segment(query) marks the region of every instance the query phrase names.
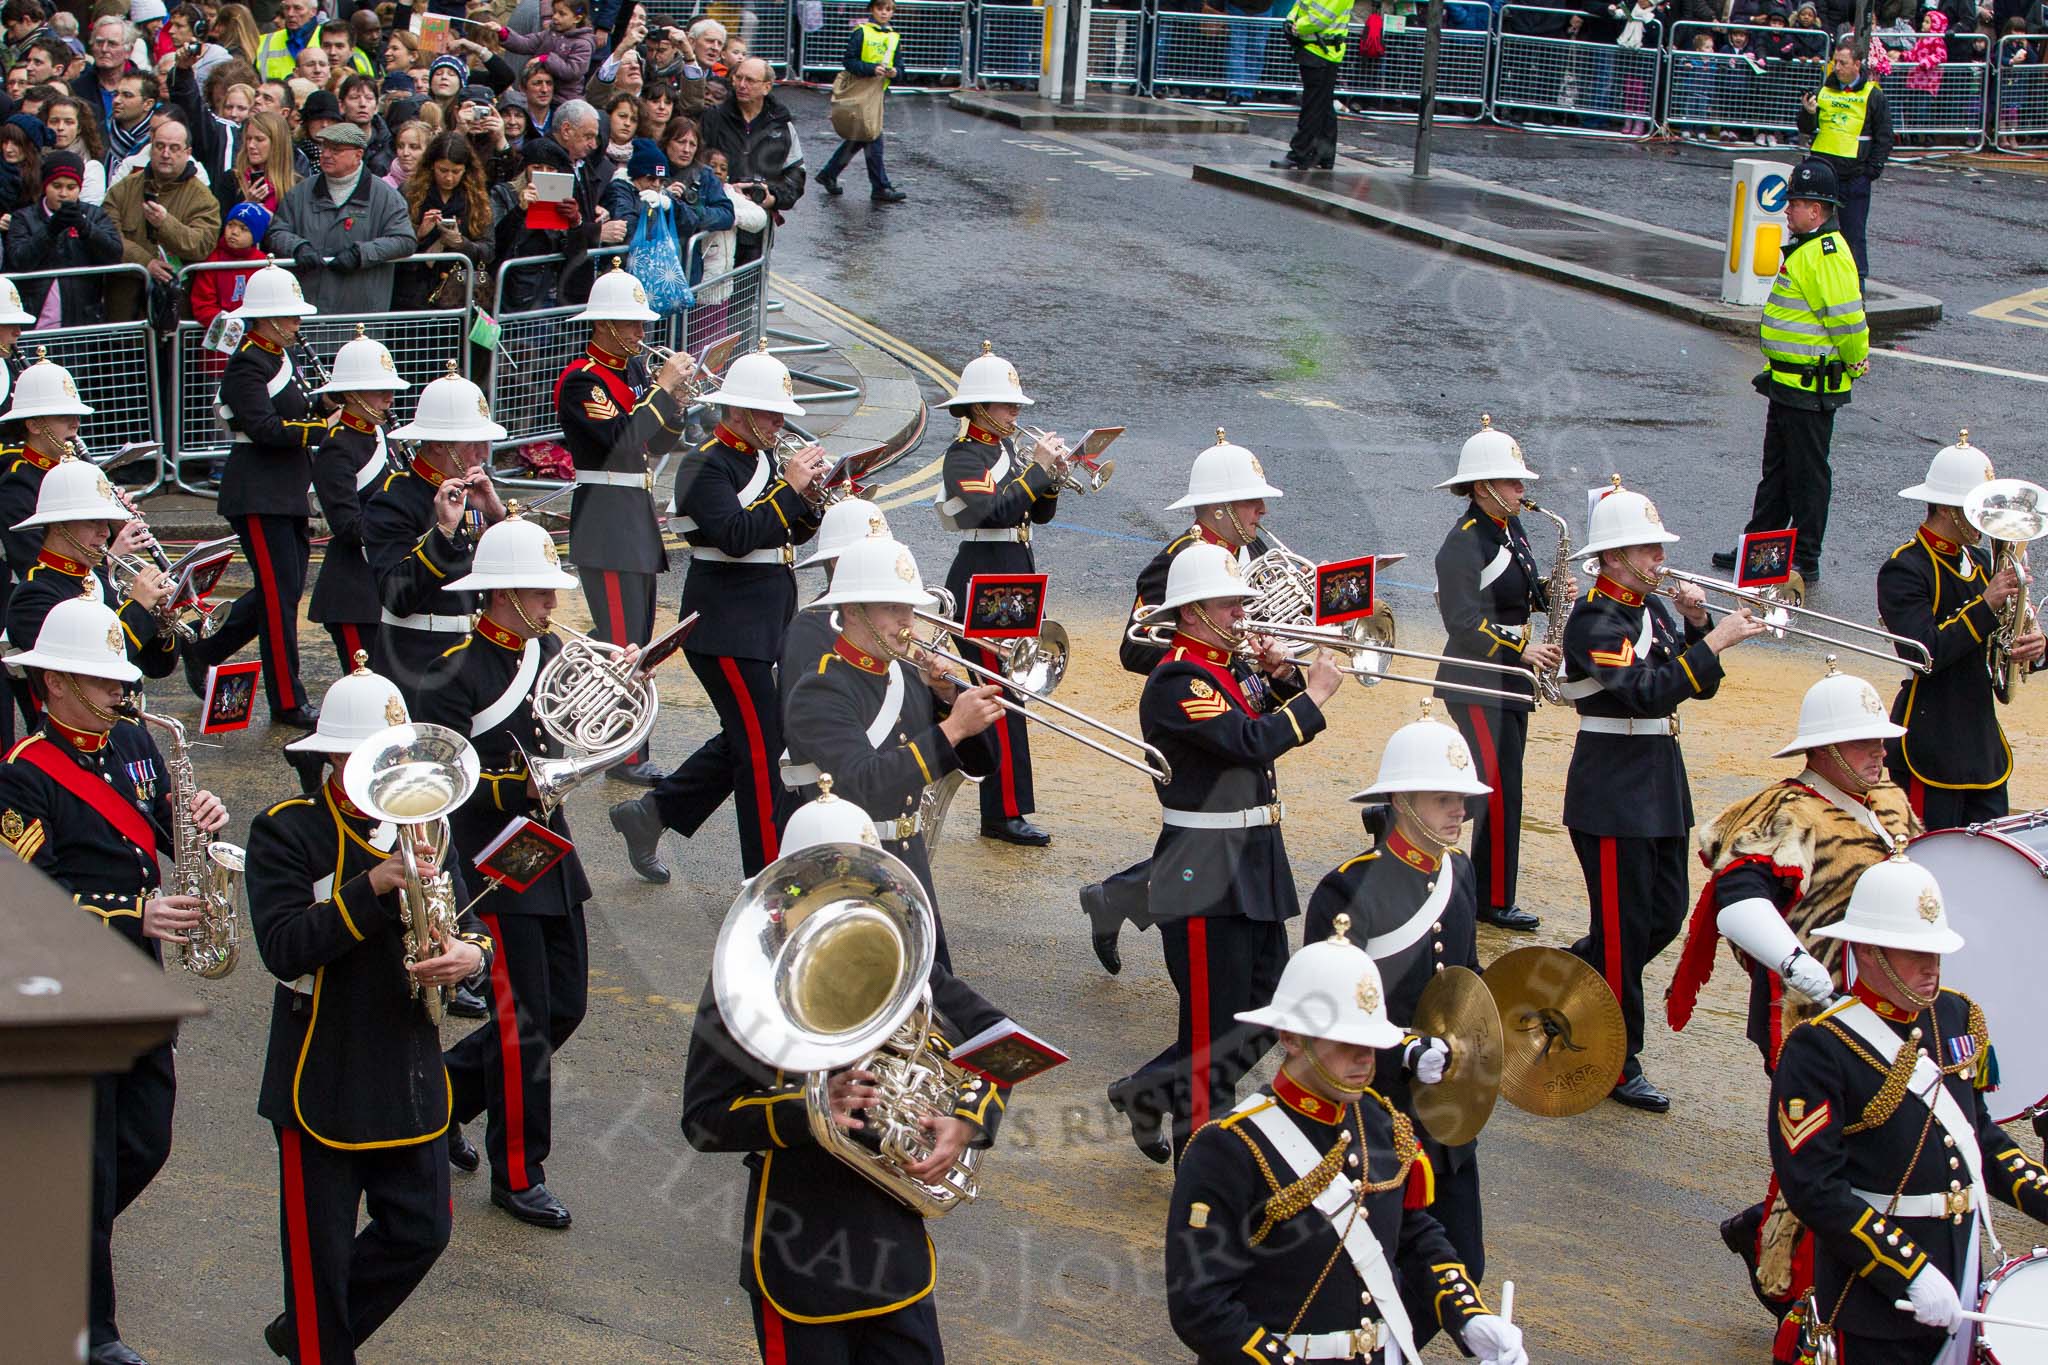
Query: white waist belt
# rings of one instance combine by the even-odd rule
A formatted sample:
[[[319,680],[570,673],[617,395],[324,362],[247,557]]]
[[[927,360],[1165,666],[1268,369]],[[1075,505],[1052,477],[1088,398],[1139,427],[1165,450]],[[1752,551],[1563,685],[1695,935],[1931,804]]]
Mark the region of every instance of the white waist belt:
[[[1898,1196],[1894,1207],[1892,1194],[1856,1189],[1852,1192],[1879,1213],[1902,1218],[1945,1218],[1970,1212],[1974,1188],[1966,1186],[1959,1190]]]
[[[1345,1360],[1371,1356],[1379,1347],[1379,1323],[1375,1320],[1352,1331],[1289,1335],[1283,1338],[1285,1346],[1299,1359]]]
[[[1162,808],[1162,820],[1165,825],[1193,829],[1240,829],[1279,825],[1284,817],[1284,802],[1275,803],[1243,810],[1218,812],[1181,810],[1173,808]]]
[[[739,556],[732,556],[713,548],[690,545],[686,547],[686,552],[691,559],[734,564],[766,564],[789,565],[794,563],[794,546],[786,545],[755,550]]]
[[[467,634],[473,627],[469,616],[440,615],[423,613],[404,616],[397,615],[388,609],[381,609],[381,619],[384,624],[403,629],[440,633]]]
[[[574,475],[574,483],[578,485],[589,485],[639,488],[652,492],[652,473],[644,470],[637,473],[577,470]]]
[[[1676,736],[1681,728],[1676,716],[1657,718],[1619,718],[1582,715],[1579,720],[1579,732],[1632,736]]]
[[[311,974],[307,974],[291,980],[277,978],[280,983],[298,995],[310,997],[313,993],[315,977]]]
[[[875,821],[874,825],[879,838],[885,841],[906,841],[922,832],[922,816],[922,812],[888,821]]]
[[[974,542],[997,542],[1030,544],[1031,529],[1028,525],[1023,527],[967,530],[959,533],[967,540]]]

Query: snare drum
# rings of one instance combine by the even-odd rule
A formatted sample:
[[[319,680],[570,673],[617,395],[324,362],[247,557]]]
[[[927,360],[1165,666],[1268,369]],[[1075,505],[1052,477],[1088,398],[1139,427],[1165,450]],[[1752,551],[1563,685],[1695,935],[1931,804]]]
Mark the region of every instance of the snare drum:
[[[2028,1255],[2008,1260],[1983,1281],[1977,1311],[1988,1315],[2019,1320],[2048,1323],[2048,1251],[2038,1247]],[[1985,1365],[2043,1365],[2048,1362],[2048,1330],[1986,1324],[1978,1325],[1977,1359]]]
[[[1911,843],[1907,856],[1933,873],[1943,890],[1951,925],[1965,940],[1963,947],[1942,960],[1942,984],[1967,994],[1983,1008],[1996,1051],[2000,1085],[1985,1097],[1996,1122],[2011,1123],[2048,1099],[2048,1052],[2038,1042],[2048,1006],[2042,990],[2034,946],[2048,927],[2048,811],[2037,811],[1961,829],[1930,832]]]

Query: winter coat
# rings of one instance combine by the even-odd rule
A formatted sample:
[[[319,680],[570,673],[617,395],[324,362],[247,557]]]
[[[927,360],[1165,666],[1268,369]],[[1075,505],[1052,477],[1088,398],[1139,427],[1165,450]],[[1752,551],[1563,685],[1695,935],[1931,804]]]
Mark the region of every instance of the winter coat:
[[[562,33],[545,26],[532,34],[508,34],[501,39],[504,51],[529,56],[529,67],[536,62],[554,78],[557,104],[581,98],[595,49],[594,30],[587,25]]]
[[[166,253],[174,270],[185,263],[205,259],[219,242],[222,222],[218,200],[200,176],[196,164],[188,162],[180,176],[167,182],[148,169],[127,176],[108,189],[104,209],[124,237],[124,261],[144,266]],[[115,320],[142,316],[140,281],[132,277],[111,280],[108,289],[108,311]],[[145,194],[154,195],[168,215],[160,226],[152,226],[144,214]]]
[[[1947,17],[1938,11],[1928,15],[1929,31],[1923,33],[1906,57],[1914,68],[1908,73],[1906,82],[1908,89],[1931,96],[1939,93],[1942,82],[1942,66],[1948,59],[1948,46],[1943,36],[1947,28]]]
[[[767,230],[769,223],[767,210],[744,195],[728,195],[734,217],[734,229],[711,232],[701,245],[701,280],[712,282],[695,291],[699,305],[722,303],[730,297],[733,287],[730,281],[720,282],[722,277],[735,268],[737,253],[737,237],[739,232],[761,233]]]
[[[389,311],[395,262],[416,252],[417,243],[405,199],[364,167],[346,203],[335,205],[322,175],[316,175],[296,185],[282,200],[265,243],[272,255],[290,260],[301,243],[310,244],[322,259],[331,258],[345,245],[356,244],[362,256],[361,268],[349,272],[324,267],[300,273],[305,298],[323,313],[343,315]]]
[[[520,258],[563,254],[569,249],[565,230],[527,228],[521,198],[530,176],[523,170],[511,179],[495,181],[490,190],[495,219],[494,259],[501,262]],[[512,268],[506,277],[503,292],[497,302],[500,315],[521,313],[553,306],[559,299],[561,267],[552,263]]]
[[[680,245],[686,246],[698,234],[723,233],[728,236],[735,225],[735,205],[724,185],[707,166],[682,167],[669,181],[686,186],[684,196],[668,195],[668,201],[674,209],[674,222]],[[706,276],[704,265],[704,243],[689,263],[690,279],[693,285]]]
[[[763,182],[776,201],[775,212],[787,212],[803,195],[806,179],[802,149],[789,112],[773,94],[765,97],[762,110],[750,125],[744,120],[736,99],[706,109],[700,126],[704,148],[723,152],[727,157],[729,182]]]
[[[26,273],[118,264],[122,259],[123,241],[119,230],[101,207],[79,203],[69,207],[78,214],[53,225],[42,198],[12,215],[6,238],[5,257],[9,271]],[[107,321],[104,276],[67,277],[60,281],[60,323],[65,326],[93,325]],[[52,279],[31,279],[17,281],[25,311],[40,317]]]
[[[200,271],[191,276],[190,305],[193,319],[203,327],[221,313],[239,308],[249,278],[267,263],[267,255],[262,245],[253,245],[246,251],[238,252],[228,247],[223,240],[205,260],[209,262],[247,261],[249,269]]]
[[[473,284],[477,297],[484,298],[486,277],[495,256],[491,230],[487,228],[482,238],[470,239],[462,225],[464,196],[459,190],[452,200],[444,198],[436,187],[430,187],[421,202],[421,211],[441,209],[444,222],[453,223],[464,236],[454,245],[444,245],[438,231],[431,237],[421,237],[420,253],[460,252],[472,261]],[[392,311],[409,311],[450,306],[451,302],[459,304],[465,293],[460,285],[451,281],[438,302],[428,302],[453,267],[454,262],[439,261],[399,266],[394,288]]]

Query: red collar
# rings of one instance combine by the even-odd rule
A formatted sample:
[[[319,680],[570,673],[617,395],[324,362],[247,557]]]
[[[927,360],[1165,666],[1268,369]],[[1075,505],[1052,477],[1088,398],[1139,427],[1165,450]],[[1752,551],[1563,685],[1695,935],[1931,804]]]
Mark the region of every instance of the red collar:
[[[1785,783],[1805,791],[1816,798],[1824,801],[1829,800],[1822,792],[1797,778],[1787,778]],[[1836,789],[1844,795],[1868,808],[1870,804],[1870,792],[1859,794],[1837,784]]]
[[[500,625],[486,615],[480,615],[475,626],[475,634],[493,644],[512,652],[523,652],[526,641],[522,637]]]
[[[45,547],[38,552],[37,564],[55,569],[64,574],[82,579],[89,575],[92,571],[90,566]]]
[[[1185,652],[1185,657],[1226,668],[1232,663],[1233,655],[1229,652],[1215,647],[1183,632],[1175,635],[1169,650],[1176,657],[1183,657],[1181,651]]]
[[[835,641],[834,648],[839,657],[864,672],[875,675],[881,675],[887,672],[887,661],[879,661],[854,645],[842,634]]]
[[[1910,1011],[1900,1008],[1871,989],[1864,980],[1860,979],[1851,987],[1853,995],[1874,1010],[1885,1020],[1899,1022],[1910,1022],[1918,1017],[1918,1011]]]
[[[64,724],[45,711],[44,719],[52,735],[63,740],[80,753],[94,753],[106,748],[110,740],[111,730],[99,732],[79,730]]]
[[[1923,524],[1919,530],[1919,538],[1931,550],[1938,554],[1952,558],[1960,556],[1963,548],[1959,543],[1943,538]]]
[[[283,346],[251,330],[246,337],[248,342],[269,353],[275,355],[283,355]]]
[[[628,362],[628,357],[616,355],[604,349],[593,340],[587,346],[586,354],[592,360],[614,370],[623,370]]]
[[[1597,576],[1594,591],[1628,606],[1639,606],[1644,604],[1645,598],[1643,594],[1617,582],[1604,574]]]
[[[1435,873],[1440,865],[1441,857],[1432,855],[1407,840],[1397,830],[1389,831],[1386,843],[1387,851],[1408,865],[1428,873]]]
[[[967,424],[966,431],[966,439],[972,442],[993,445],[999,444],[1002,438],[997,434],[976,424],[970,420]]]
[[[722,422],[716,425],[714,431],[714,440],[743,454],[756,452],[755,446],[735,433]]]
[[[1218,546],[1234,553],[1241,548],[1237,545],[1223,538],[1204,523],[1196,522],[1192,529],[1204,543]]]
[[[341,424],[353,430],[366,434],[374,434],[378,429],[375,424],[364,420],[345,407],[338,413],[338,419]]]
[[[1273,1086],[1275,1097],[1288,1108],[1308,1118],[1326,1125],[1342,1124],[1345,1113],[1345,1106],[1318,1096],[1297,1083],[1283,1069],[1276,1074]]]
[[[429,462],[424,453],[416,454],[410,464],[411,472],[428,483],[431,487],[438,488],[449,476]]]
[[[337,775],[329,777],[325,790],[329,802],[343,817],[357,821],[370,822],[373,817],[361,810],[350,801],[344,792]]]
[[[20,451],[22,458],[37,468],[46,472],[56,467],[62,460],[62,454],[54,455],[46,455],[36,449],[32,443],[25,441]]]

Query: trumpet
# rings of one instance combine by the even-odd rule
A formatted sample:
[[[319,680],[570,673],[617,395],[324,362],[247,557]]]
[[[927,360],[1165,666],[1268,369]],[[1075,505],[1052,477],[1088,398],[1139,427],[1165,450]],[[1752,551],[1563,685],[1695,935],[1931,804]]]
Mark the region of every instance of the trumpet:
[[[1734,583],[1664,566],[1652,593],[1675,599],[1681,584],[1692,584],[1706,592],[1717,593],[1754,610],[1773,638],[1799,637],[1887,661],[1902,662],[1920,674],[1933,671],[1931,652],[1917,640],[1803,606],[1790,595],[1771,589],[1746,589]],[[1869,644],[1793,624],[1796,615],[1883,643]]]
[[[1161,750],[1082,712],[1051,699],[1047,692],[1033,691],[1004,675],[919,638],[914,630],[906,626],[890,646],[897,659],[922,668],[928,657],[964,670],[970,674],[1051,709],[1089,729],[1132,747],[1142,757],[1135,757],[1097,739],[1034,712],[1021,703],[999,694],[994,699],[1001,708],[1040,724],[1111,759],[1142,772],[1162,786],[1172,782],[1172,769]],[[941,677],[959,687],[975,686],[957,675],[941,673]]]
[[[1070,449],[1058,434],[1037,428],[1019,425],[1015,430],[1018,434],[1029,438],[1034,444],[1053,443],[1061,449],[1054,470],[1057,489],[1080,494],[1099,493],[1108,485],[1115,471],[1115,460],[1107,460],[1091,463]]]
[[[135,581],[148,572],[163,572],[168,575],[168,565],[160,567],[135,557],[119,554],[109,546],[102,551],[102,559],[109,569],[116,595],[128,595]],[[201,632],[183,620],[180,606],[173,593],[168,593],[153,607],[153,613],[158,619],[158,637],[167,639],[173,636],[187,644],[201,638]],[[202,625],[209,627],[205,633],[209,635],[219,628],[211,613],[202,612]]]
[[[795,458],[815,448],[823,450],[815,440],[793,434],[786,429],[778,436],[774,450],[778,477],[787,480],[790,464]],[[803,496],[815,508],[826,508],[856,494],[856,490],[851,480],[827,488],[822,481],[829,471],[829,465],[827,470],[821,471],[805,490]]]
[[[1250,637],[1264,636],[1342,655],[1349,661],[1334,666],[1367,687],[1389,680],[1469,695],[1523,701],[1530,701],[1531,691],[1488,687],[1390,671],[1389,658],[1406,658],[1501,674],[1536,685],[1535,673],[1528,667],[1460,658],[1393,645],[1373,624],[1374,618],[1366,616],[1336,629],[1284,622],[1246,619],[1241,622],[1237,651],[1246,654]]]

